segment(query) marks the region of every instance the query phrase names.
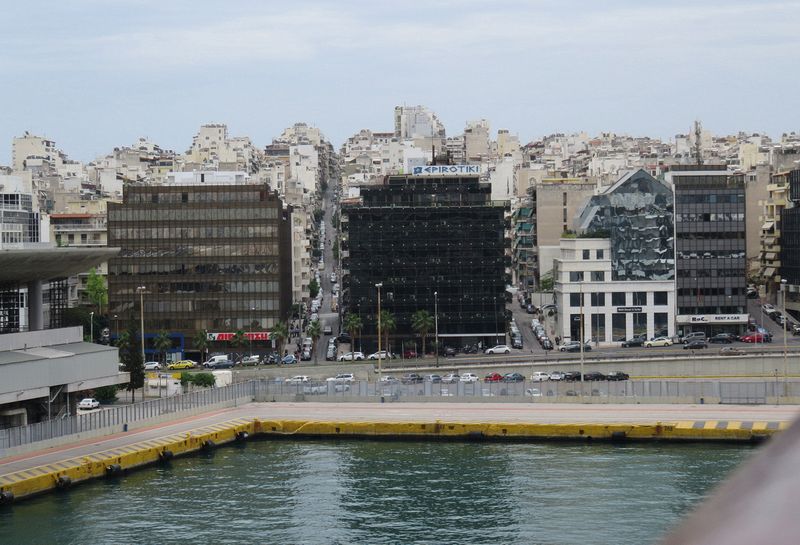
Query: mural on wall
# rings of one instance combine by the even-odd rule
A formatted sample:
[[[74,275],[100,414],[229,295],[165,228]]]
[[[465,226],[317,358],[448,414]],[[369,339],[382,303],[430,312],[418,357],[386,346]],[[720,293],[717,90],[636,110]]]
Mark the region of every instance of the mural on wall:
[[[670,187],[641,169],[626,175],[603,193],[590,198],[579,215],[579,229],[584,236],[591,235],[601,238],[609,238],[611,243],[612,280],[617,281],[658,280],[671,280],[675,279],[673,193]]]

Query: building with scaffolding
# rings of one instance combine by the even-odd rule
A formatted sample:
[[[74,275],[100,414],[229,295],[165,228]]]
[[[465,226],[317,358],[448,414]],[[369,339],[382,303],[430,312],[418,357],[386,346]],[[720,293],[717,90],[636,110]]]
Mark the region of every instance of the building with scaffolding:
[[[436,174],[389,176],[379,185],[361,188],[360,197],[343,203],[341,223],[342,238],[343,312],[359,314],[364,325],[362,333],[364,347],[376,346],[378,284],[381,284],[381,308],[394,314],[396,328],[391,334],[391,350],[400,348],[399,342],[419,337],[412,327],[412,314],[425,309],[438,323],[440,346],[460,347],[466,344],[505,342],[506,318],[504,293],[509,277],[511,243],[507,237],[510,210],[508,201],[490,201],[490,184],[480,182],[478,175]],[[436,333],[432,327],[428,335],[432,341]]]

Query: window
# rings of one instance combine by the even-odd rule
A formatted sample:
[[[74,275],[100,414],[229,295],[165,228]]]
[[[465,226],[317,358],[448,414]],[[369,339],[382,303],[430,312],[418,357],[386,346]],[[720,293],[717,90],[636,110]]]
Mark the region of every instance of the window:
[[[600,260],[604,259],[604,251],[603,249],[599,249],[597,250],[596,251],[596,259]]]
[[[586,260],[590,259],[590,250],[586,249],[585,248],[582,252],[582,257],[585,261]]]
[[[643,306],[647,305],[647,292],[633,292],[633,306]]]
[[[591,271],[591,280],[601,282],[605,280],[604,271]]]
[[[654,305],[667,305],[668,303],[668,293],[666,292],[654,292]]]
[[[626,292],[612,292],[612,306],[626,306]]]
[[[580,307],[581,305],[581,294],[579,293],[571,293],[570,296],[570,306],[573,307]]]
[[[647,313],[633,313],[633,336],[646,335],[647,333]]]
[[[562,220],[565,224],[567,221],[567,210],[565,207],[562,211],[563,216]]]
[[[567,207],[567,195],[568,195],[565,191],[562,195],[562,198],[563,206]],[[565,213],[566,215],[566,212]]]
[[[181,202],[184,203],[188,203],[188,193],[184,192],[185,193],[181,193]]]
[[[583,272],[581,271],[570,271],[569,276],[570,282],[576,282],[583,281],[584,277]]]
[[[654,313],[654,336],[669,336],[668,323],[668,313]]]
[[[604,342],[606,337],[605,324],[605,314],[592,314],[590,319],[591,323],[591,330],[587,336],[591,338],[594,342]]]
[[[591,296],[591,305],[594,306],[605,306],[605,293],[592,293]]]
[[[626,339],[627,332],[626,323],[626,314],[622,313],[613,313],[612,316],[612,339],[616,341],[621,341]]]

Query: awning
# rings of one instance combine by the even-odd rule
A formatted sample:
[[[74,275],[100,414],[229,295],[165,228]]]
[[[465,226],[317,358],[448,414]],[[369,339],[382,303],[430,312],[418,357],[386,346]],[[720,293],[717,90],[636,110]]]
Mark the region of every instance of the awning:
[[[773,229],[775,221],[766,221],[762,226],[762,230],[769,230]]]
[[[776,270],[772,267],[767,267],[764,272],[764,276],[769,278],[770,277],[774,276]]]
[[[775,242],[775,237],[766,237],[764,240],[764,244],[769,245],[773,245]]]
[[[767,252],[765,255],[765,259],[770,260],[775,260],[776,258],[776,253],[774,252]]]

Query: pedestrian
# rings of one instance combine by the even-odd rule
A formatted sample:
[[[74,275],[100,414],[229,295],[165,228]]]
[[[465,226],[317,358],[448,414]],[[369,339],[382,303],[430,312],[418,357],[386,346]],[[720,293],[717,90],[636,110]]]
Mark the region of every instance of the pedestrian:
[[[556,336],[555,339],[555,344],[558,345],[560,344],[560,340],[561,340],[559,336]]]

